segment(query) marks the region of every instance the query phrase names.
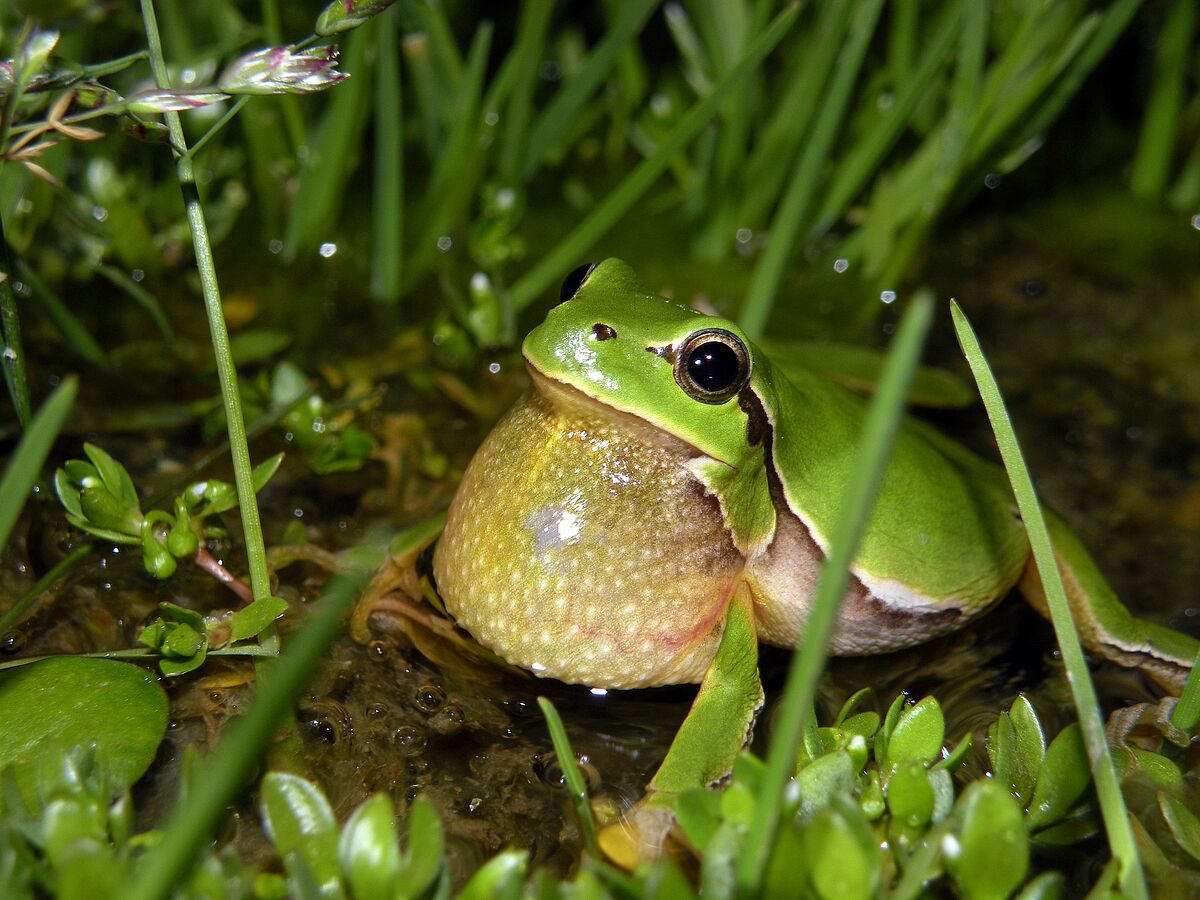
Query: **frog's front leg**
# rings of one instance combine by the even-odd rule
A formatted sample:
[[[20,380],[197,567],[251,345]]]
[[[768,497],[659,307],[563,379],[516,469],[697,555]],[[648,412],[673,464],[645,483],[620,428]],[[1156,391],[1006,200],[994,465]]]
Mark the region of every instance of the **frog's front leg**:
[[[642,860],[659,856],[674,821],[673,802],[683,790],[714,785],[729,775],[737,757],[749,739],[753,725],[764,698],[758,671],[758,647],[751,593],[748,584],[741,582],[729,602],[720,644],[690,709],[655,776],[648,785],[646,797],[619,823],[602,830],[599,843],[607,856],[629,870]]]
[[[1200,650],[1200,641],[1156,623],[1136,618],[1120,601],[1079,539],[1056,514],[1043,510],[1070,607],[1082,643],[1092,651],[1119,665],[1140,668],[1157,683],[1177,694],[1181,691]],[[1018,586],[1024,598],[1043,615],[1049,618],[1045,595],[1032,555]]]

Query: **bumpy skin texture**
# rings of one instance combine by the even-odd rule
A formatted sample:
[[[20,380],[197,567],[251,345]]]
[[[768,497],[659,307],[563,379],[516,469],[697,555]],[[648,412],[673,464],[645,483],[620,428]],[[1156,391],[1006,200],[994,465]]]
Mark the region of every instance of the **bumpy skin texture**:
[[[529,391],[493,430],[470,465],[452,505],[434,560],[435,577],[449,612],[481,642],[506,659],[540,674],[564,681],[619,688],[700,681],[716,650],[726,605],[743,567],[713,500],[685,467],[691,449],[666,435],[607,413],[570,389],[540,381],[539,390]]]

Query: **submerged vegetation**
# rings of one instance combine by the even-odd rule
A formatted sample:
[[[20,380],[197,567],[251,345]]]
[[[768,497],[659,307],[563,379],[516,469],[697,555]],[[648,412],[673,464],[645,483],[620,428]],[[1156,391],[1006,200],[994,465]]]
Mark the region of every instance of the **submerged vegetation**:
[[[0,651],[0,895],[340,897],[929,896],[1193,896],[1200,885],[1200,799],[1193,734],[1200,718],[1197,669],[1179,701],[1149,702],[1144,686],[1098,692],[1057,589],[1037,500],[995,381],[960,308],[953,317],[1038,553],[1064,667],[1051,676],[1065,712],[1034,707],[1016,677],[983,716],[951,734],[946,700],[897,698],[883,711],[857,683],[828,711],[819,686],[838,602],[906,396],[943,408],[971,402],[962,380],[917,365],[936,308],[923,284],[949,284],[931,261],[985,195],[1022,178],[1027,194],[1085,169],[1116,208],[1064,250],[1117,282],[1144,262],[1126,244],[1124,216],[1162,228],[1193,306],[1200,281],[1193,229],[1200,228],[1200,34],[1192,1],[840,0],[817,4],[634,0],[577,6],[529,0],[510,11],[428,0],[337,0],[330,4],[20,2],[0,12],[0,315],[11,452],[0,485]],[[726,784],[680,796],[672,856],[624,870],[605,858],[597,835],[643,787],[654,747],[637,721],[596,738],[546,700],[526,715],[533,689],[478,649],[442,617],[439,602],[388,606],[398,623],[384,634],[352,618],[354,672],[332,646],[376,567],[411,562],[412,596],[431,595],[420,561],[471,446],[521,386],[514,346],[568,270],[609,253],[625,253],[659,286],[733,314],[749,333],[801,337],[819,368],[875,394],[805,643],[769,689],[783,695]],[[308,732],[329,746],[372,731],[346,711],[355,680],[386,658],[389,676],[415,683],[422,728],[395,724],[346,786],[302,745]],[[506,849],[471,818],[481,804],[460,783],[494,780],[503,741],[546,785],[524,808],[494,811]],[[1104,106],[1094,77],[1130,58],[1139,76],[1125,106]],[[630,746],[623,773],[601,772],[581,747]],[[440,737],[445,758],[432,779],[423,748]],[[852,344],[896,332],[887,357]],[[336,684],[322,700],[305,687],[324,673]],[[1096,115],[1096,148],[1071,139]],[[669,696],[648,717],[674,730]],[[531,836],[509,828],[551,807]],[[385,694],[368,715],[414,702]],[[541,685],[564,709],[580,695]],[[72,611],[62,597],[105,598]]]

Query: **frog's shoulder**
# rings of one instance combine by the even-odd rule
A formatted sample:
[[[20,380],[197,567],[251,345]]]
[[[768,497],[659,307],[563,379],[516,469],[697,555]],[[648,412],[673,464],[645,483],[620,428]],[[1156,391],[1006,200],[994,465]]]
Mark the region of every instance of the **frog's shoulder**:
[[[876,498],[874,509],[852,570],[876,597],[901,604],[934,602],[975,607],[988,603],[1015,581],[1028,556],[1027,540],[1001,471],[917,420],[907,417],[900,428]],[[846,485],[852,473],[867,401],[813,371],[790,365],[786,374],[764,354],[757,353],[750,388],[770,429],[769,455],[789,510],[802,521],[819,547],[827,552]]]

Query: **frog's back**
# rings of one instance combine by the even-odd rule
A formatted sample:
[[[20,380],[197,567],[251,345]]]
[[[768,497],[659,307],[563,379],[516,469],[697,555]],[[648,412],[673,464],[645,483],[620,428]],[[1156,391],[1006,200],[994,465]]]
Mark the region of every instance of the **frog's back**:
[[[911,645],[955,629],[989,607],[1017,581],[1028,557],[1028,542],[1001,471],[915,420],[906,419],[897,436],[853,570],[853,583],[844,604],[833,651],[841,654],[872,653]],[[750,576],[759,598],[760,631],[770,643],[792,644],[802,631],[818,560],[827,551],[861,434],[866,401],[817,374],[793,369],[786,376],[761,355],[755,360],[754,390],[770,427],[769,452],[775,476],[772,487],[781,514],[775,539],[762,558],[751,564]]]

